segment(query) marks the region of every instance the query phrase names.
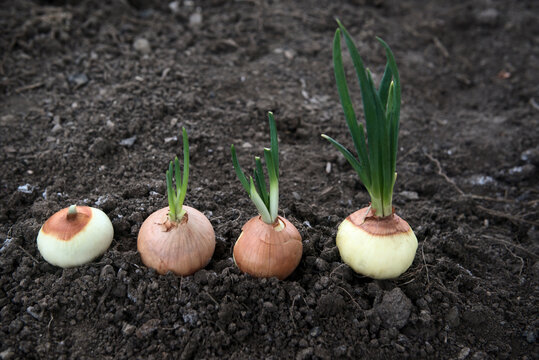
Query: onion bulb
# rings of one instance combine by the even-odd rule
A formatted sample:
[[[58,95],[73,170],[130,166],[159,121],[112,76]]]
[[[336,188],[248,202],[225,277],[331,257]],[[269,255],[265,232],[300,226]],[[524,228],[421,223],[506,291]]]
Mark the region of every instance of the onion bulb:
[[[338,230],[336,241],[342,260],[356,272],[375,279],[387,279],[396,278],[409,268],[414,259],[418,244],[416,237],[408,223],[395,214],[382,218],[375,217],[370,207],[357,210],[341,223]]]
[[[261,216],[257,216],[252,218],[243,226],[242,231],[234,247],[233,253],[234,261],[240,270],[255,277],[276,277],[281,280],[286,278],[293,272],[300,262],[302,255],[302,240],[300,234],[293,224],[284,218],[279,216],[274,224],[268,224],[261,220]]]
[[[216,245],[214,230],[209,220],[200,212],[194,208],[183,205],[182,209],[186,212],[178,222],[170,220],[168,206],[153,213],[145,220],[140,229],[137,242],[137,248],[145,265],[156,270],[160,275],[171,271],[177,275],[184,276],[190,275],[207,265],[212,257]]]
[[[113,227],[111,221],[104,212],[98,209],[86,206],[77,206],[73,205],[57,212],[48,219],[41,228],[37,237],[37,245],[41,254],[46,261],[54,265],[64,268],[77,266],[85,264],[91,261],[104,253],[109,247],[113,238]]]

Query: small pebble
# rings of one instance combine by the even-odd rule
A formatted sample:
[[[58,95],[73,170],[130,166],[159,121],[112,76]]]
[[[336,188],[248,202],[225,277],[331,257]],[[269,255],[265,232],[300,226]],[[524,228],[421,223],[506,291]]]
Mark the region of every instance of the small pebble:
[[[60,124],[55,124],[52,129],[51,132],[54,134],[59,132],[62,131],[63,128],[62,127]]]
[[[26,185],[19,186],[17,190],[18,191],[23,193],[30,194],[33,192],[34,188],[33,186],[29,184],[24,184]]]
[[[464,360],[469,355],[471,350],[470,349],[469,347],[463,347],[459,353],[458,358],[460,360]]]
[[[78,74],[74,74],[69,76],[68,78],[69,82],[73,83],[75,86],[79,87],[86,84],[88,82],[88,78],[85,73],[82,73]]]
[[[122,332],[124,335],[125,336],[129,336],[133,334],[135,332],[136,328],[135,326],[127,323],[123,323],[125,324],[122,327]]]
[[[137,136],[135,136],[121,140],[119,144],[123,146],[130,147],[134,144],[137,138]]]
[[[400,195],[406,199],[411,200],[415,200],[419,199],[418,193],[417,192],[409,191],[403,191],[398,194]]]
[[[192,14],[191,14],[189,18],[189,25],[192,26],[197,26],[201,24],[202,22],[202,15],[200,12],[196,12]]]
[[[479,12],[476,16],[477,21],[481,24],[484,25],[488,25],[492,26],[497,24],[499,20],[500,16],[499,12],[497,9],[493,8],[489,8]]]
[[[318,337],[322,332],[320,328],[319,327],[315,327],[311,329],[310,334],[311,337]]]
[[[530,163],[535,165],[539,165],[539,145],[538,147],[532,148],[525,151],[521,154],[521,160],[526,161],[524,162]]]
[[[144,38],[138,38],[134,41],[133,45],[134,49],[139,52],[145,54],[147,54],[151,52],[151,48],[150,44],[148,40]]]
[[[180,3],[177,1],[173,1],[169,3],[168,6],[172,13],[175,14],[179,12]]]

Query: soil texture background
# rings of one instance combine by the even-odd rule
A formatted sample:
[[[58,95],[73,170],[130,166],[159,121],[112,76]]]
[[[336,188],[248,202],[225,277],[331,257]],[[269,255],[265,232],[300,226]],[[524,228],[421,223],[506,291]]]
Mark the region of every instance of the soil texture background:
[[[160,2],[139,0],[111,1],[2,1],[0,21],[0,359],[207,359],[218,358],[317,359],[360,358],[383,359],[539,359],[539,129],[539,3],[535,1],[307,1],[223,0]],[[331,49],[337,16],[346,25],[377,82],[385,67],[385,54],[374,36],[381,36],[393,49],[401,75],[403,98],[394,203],[397,213],[413,227],[420,244],[411,268],[397,280],[377,281],[357,275],[341,262],[334,240],[339,223],[354,211],[368,205],[369,197],[349,164],[320,134],[325,133],[347,145],[352,145],[334,82]],[[229,145],[236,144],[240,163],[248,170],[270,141],[266,112],[274,111],[280,140],[280,213],[296,225],[302,235],[304,248],[300,266],[287,280],[257,279],[238,272],[231,251],[244,223],[257,213],[233,172]],[[214,227],[218,243],[209,266],[189,277],[162,276],[143,266],[136,248],[137,231],[148,214],[167,205],[164,172],[175,155],[181,155],[180,129],[186,127],[191,145],[191,174],[186,204],[204,212]],[[35,244],[40,225],[53,213],[74,203],[99,207],[111,218],[115,233],[111,248],[93,263],[64,270],[45,263]],[[349,57],[344,57],[356,110],[362,120],[360,96]]]

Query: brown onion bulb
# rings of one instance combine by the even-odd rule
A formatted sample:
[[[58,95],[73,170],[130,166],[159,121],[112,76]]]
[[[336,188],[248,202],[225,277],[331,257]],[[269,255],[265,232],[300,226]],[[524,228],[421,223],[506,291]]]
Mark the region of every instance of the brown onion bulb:
[[[255,277],[276,277],[281,280],[286,278],[293,272],[300,262],[302,255],[302,239],[300,234],[293,224],[284,218],[278,217],[277,221],[272,225],[266,224],[259,216],[251,218],[243,227],[242,231],[234,247],[233,253],[234,261],[241,271],[249,274]]]
[[[209,220],[200,212],[193,208],[183,205],[186,215],[177,223],[171,222],[168,215],[169,210],[168,206],[153,213],[145,220],[140,229],[137,242],[137,248],[145,265],[156,270],[160,275],[171,271],[177,275],[184,276],[190,275],[206,266],[209,262],[214,252],[216,242],[213,228]]]

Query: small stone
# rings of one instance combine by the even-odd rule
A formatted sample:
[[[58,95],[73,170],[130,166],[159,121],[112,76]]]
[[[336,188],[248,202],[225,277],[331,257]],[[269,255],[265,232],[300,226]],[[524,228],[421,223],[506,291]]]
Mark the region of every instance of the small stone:
[[[298,201],[301,200],[301,196],[297,192],[293,191],[292,194],[292,195],[294,198],[294,199]]]
[[[157,328],[161,321],[158,319],[153,319],[149,320],[140,327],[140,328],[136,330],[136,334],[137,338],[141,339],[145,338],[152,333],[157,330]]]
[[[134,41],[133,46],[133,48],[137,51],[143,54],[147,54],[151,52],[151,48],[150,44],[148,40],[144,38],[138,38]]]
[[[81,73],[79,74],[75,74],[71,75],[68,77],[68,81],[72,83],[77,87],[79,87],[84,85],[88,82],[88,78],[85,73]]]
[[[295,51],[291,49],[286,49],[288,50],[284,50],[284,55],[287,59],[291,60],[292,59],[296,56],[296,52]]]
[[[463,347],[459,353],[458,358],[460,360],[464,360],[469,355],[471,350],[470,349],[469,347]]]
[[[246,142],[242,144],[242,148],[251,148],[253,147],[252,144],[248,143],[250,142]]]
[[[13,359],[15,356],[15,352],[10,348],[9,348],[1,352],[0,353],[0,359],[5,360]]]
[[[314,352],[314,350],[312,347],[308,347],[298,352],[296,356],[296,360],[304,360],[309,359],[313,356]]]
[[[321,258],[316,258],[315,263],[315,268],[320,272],[324,272],[329,270],[329,266],[328,262]]]
[[[531,344],[535,343],[536,341],[537,340],[535,331],[531,330],[527,330],[529,331],[525,331],[525,337],[527,342]]]
[[[122,146],[130,147],[133,146],[137,138],[137,136],[134,136],[129,138],[123,139],[121,140],[119,144]]]
[[[310,334],[310,336],[315,338],[319,336],[322,332],[320,328],[319,327],[316,327],[312,328],[309,334]]]
[[[335,348],[334,348],[333,352],[334,356],[339,358],[344,356],[345,355],[347,350],[347,346],[345,345],[341,345]]]
[[[26,310],[26,312],[30,315],[35,319],[39,321],[40,319],[41,321],[41,314],[38,314],[33,306],[29,306]]]
[[[331,171],[332,167],[330,162],[327,162],[326,165],[325,170],[327,174],[331,173]]]
[[[202,15],[200,12],[196,12],[192,14],[191,14],[189,18],[189,25],[192,26],[199,26],[202,22]]]
[[[26,185],[22,185],[17,188],[17,191],[20,192],[27,194],[31,194],[33,192],[34,188],[35,187],[29,184],[24,184]]]
[[[177,1],[173,1],[169,3],[168,6],[172,13],[175,14],[179,12],[180,3]]]
[[[499,21],[500,15],[498,10],[494,8],[489,8],[484,10],[477,13],[476,18],[479,23],[483,25],[488,25],[492,26],[497,25],[498,21]]]
[[[539,145],[538,147],[532,148],[525,151],[521,154],[521,160],[526,161],[524,162],[530,163],[535,165],[539,165]]]
[[[62,127],[60,124],[55,124],[52,129],[51,131],[54,135],[55,134],[59,132],[62,131],[63,128]]]
[[[171,136],[173,137],[168,137],[164,139],[164,143],[166,144],[172,142],[177,141],[177,136]]]
[[[128,336],[132,335],[135,331],[136,327],[133,325],[126,323],[124,323],[122,327],[122,334],[123,332],[124,336]]]
[[[506,180],[512,182],[519,182],[531,178],[535,173],[537,169],[536,169],[535,165],[531,164],[526,164],[522,166],[516,166],[504,171],[503,175]]]
[[[415,200],[419,199],[418,193],[413,191],[403,191],[398,194],[406,199],[411,200]]]

